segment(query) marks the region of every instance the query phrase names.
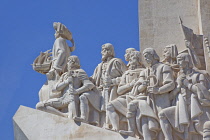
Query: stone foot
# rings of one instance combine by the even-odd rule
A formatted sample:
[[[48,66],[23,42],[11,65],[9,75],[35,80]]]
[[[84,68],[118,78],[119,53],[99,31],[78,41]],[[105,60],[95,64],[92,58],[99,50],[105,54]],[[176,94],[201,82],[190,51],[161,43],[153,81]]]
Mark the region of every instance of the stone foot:
[[[102,128],[109,130],[110,130],[110,128],[109,124],[104,124]]]
[[[130,131],[120,130],[119,133],[123,135],[126,135],[134,137],[134,132]]]
[[[75,117],[73,118],[75,121],[84,122],[86,123],[85,119],[81,117]]]

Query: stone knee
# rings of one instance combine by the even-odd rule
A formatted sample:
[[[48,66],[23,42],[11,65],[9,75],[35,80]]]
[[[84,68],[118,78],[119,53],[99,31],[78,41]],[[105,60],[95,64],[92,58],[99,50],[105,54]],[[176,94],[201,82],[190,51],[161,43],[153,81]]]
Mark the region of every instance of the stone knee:
[[[36,105],[36,109],[40,110],[44,110],[42,109],[45,108],[45,106],[43,102],[38,102]]]
[[[113,107],[112,103],[108,103],[106,107],[106,110],[112,112],[116,111],[115,110],[114,105]]]
[[[129,118],[134,117],[136,112],[137,108],[136,104],[133,102],[132,102],[128,104],[128,111],[126,117]]]
[[[85,95],[81,95],[79,98],[81,103],[88,104],[88,100],[86,96]]]

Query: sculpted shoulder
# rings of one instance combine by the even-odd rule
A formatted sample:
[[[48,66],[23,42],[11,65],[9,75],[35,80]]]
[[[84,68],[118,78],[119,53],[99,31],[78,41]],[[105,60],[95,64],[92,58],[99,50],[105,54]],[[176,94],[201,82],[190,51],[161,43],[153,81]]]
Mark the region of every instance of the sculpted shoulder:
[[[81,79],[82,80],[88,79],[88,75],[86,73],[83,69],[78,69],[74,71],[77,73],[77,77]]]
[[[166,64],[162,63],[161,64],[160,62],[158,67],[161,67],[164,73],[165,72],[171,72],[172,70],[170,66]]]

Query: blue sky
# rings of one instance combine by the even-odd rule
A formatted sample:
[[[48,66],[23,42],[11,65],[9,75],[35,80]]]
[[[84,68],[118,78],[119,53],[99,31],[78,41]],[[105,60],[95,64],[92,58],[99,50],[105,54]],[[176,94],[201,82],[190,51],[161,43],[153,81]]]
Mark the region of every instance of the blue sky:
[[[41,51],[45,51],[52,48],[54,41],[54,35],[53,22],[60,22],[66,25],[73,34],[76,45],[76,50],[71,54],[79,56],[83,70],[84,69],[90,77],[91,76],[97,64],[101,62],[101,45],[105,43],[112,43],[115,48],[116,57],[120,58],[124,60],[124,53],[126,48],[132,47],[139,50],[139,39],[138,16],[138,0],[65,0],[61,1],[49,0],[51,1],[43,0],[1,0],[0,11],[1,22],[0,24],[1,34],[0,41],[1,45],[0,66],[0,128],[1,131],[0,136],[0,140],[10,140],[14,139],[13,132],[12,118],[19,106],[22,105],[29,107],[34,108],[38,100],[38,94],[39,90],[46,80],[46,76],[36,72],[32,68],[31,64]]]

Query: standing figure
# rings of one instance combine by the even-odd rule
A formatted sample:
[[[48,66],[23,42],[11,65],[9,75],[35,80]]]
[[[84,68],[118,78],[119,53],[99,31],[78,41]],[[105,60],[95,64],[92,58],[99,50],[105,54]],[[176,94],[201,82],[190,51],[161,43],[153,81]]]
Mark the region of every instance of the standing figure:
[[[125,135],[134,136],[135,133],[138,129],[138,132],[143,138],[147,140],[151,140],[155,138],[157,139],[158,132],[159,128],[158,123],[158,112],[159,112],[163,109],[170,106],[171,104],[169,98],[169,92],[174,89],[175,85],[174,80],[173,73],[171,69],[168,65],[163,64],[159,62],[159,57],[156,52],[153,48],[148,48],[143,51],[143,57],[146,63],[145,64],[147,68],[141,72],[139,82],[138,80],[136,84],[134,87],[135,92],[134,93],[135,95],[139,94],[139,96],[134,100],[129,103],[127,108],[128,110],[127,114],[128,126],[128,131],[121,130],[119,131],[120,133]]]
[[[66,26],[58,22],[54,22],[53,25],[53,26],[55,30],[55,40],[52,51],[52,61],[51,66],[49,70],[46,74],[47,78],[47,82],[43,85],[39,92],[39,95],[40,101],[43,101],[51,98],[58,97],[58,95],[53,88],[56,83],[62,74],[67,71],[66,64],[67,66],[67,60],[70,55],[70,52],[74,51],[75,48],[74,43],[71,32],[68,30]],[[67,39],[68,40],[72,41],[73,47],[69,47],[67,43]],[[52,94],[53,93],[55,94]]]
[[[50,70],[47,75],[51,79],[55,78],[59,78],[59,76],[66,71],[67,60],[70,55],[70,52],[74,51],[75,47],[76,46],[70,47],[69,47],[66,41],[69,40],[74,44],[74,43],[71,32],[68,30],[66,26],[58,22],[54,22],[53,26],[55,30],[55,39],[56,39],[53,46],[52,53],[52,65]]]
[[[131,99],[130,98],[130,93],[134,85],[138,79],[141,71],[143,70],[139,51],[132,51],[129,55],[129,65],[128,69],[122,76],[120,84],[119,84],[117,92],[120,96],[114,100],[109,102],[107,106],[107,114],[109,118],[112,125],[112,130],[118,132],[120,128],[120,122],[126,122],[127,105]]]
[[[188,53],[182,53],[177,56],[177,60],[180,70],[177,80],[178,86],[174,90],[178,95],[178,99],[175,106],[169,107],[162,110],[159,114],[160,121],[161,127],[165,136],[165,140],[172,140],[177,136],[184,140],[202,140],[203,124],[209,120],[210,104],[210,94],[208,90],[209,88],[209,83],[208,83],[205,75],[193,69],[193,65],[191,57]]]
[[[59,98],[54,98],[41,102],[39,102],[36,106],[37,109],[51,113],[65,117],[73,118],[78,117],[79,113],[79,102],[80,100],[80,105],[81,117],[82,121],[88,122],[90,107],[91,105],[93,110],[99,113],[100,108],[100,96],[96,89],[94,85],[89,79],[87,75],[84,70],[80,69],[80,64],[79,60],[77,56],[70,56],[67,63],[68,71],[62,74],[62,75],[58,81],[55,86],[55,90],[59,92],[61,97]],[[97,115],[93,116],[98,118],[91,118],[95,124],[99,122],[99,115]],[[68,109],[68,112],[63,112],[64,109]]]
[[[106,106],[108,102],[113,100],[117,98],[117,89],[120,79],[120,78],[122,75],[126,70],[127,69],[126,66],[122,60],[118,58],[114,58],[115,56],[114,48],[112,44],[108,43],[102,45],[102,49],[101,51],[102,57],[102,61],[96,68],[92,76],[92,80],[93,82],[102,93],[101,108],[102,114],[101,125],[104,125],[104,122],[105,120],[107,125],[108,123],[108,119],[105,113],[106,113]]]

